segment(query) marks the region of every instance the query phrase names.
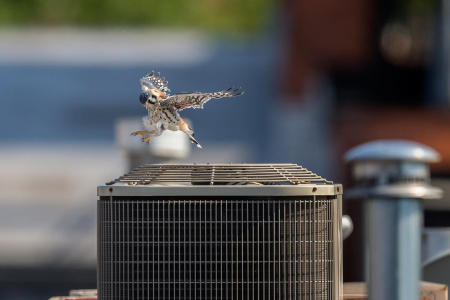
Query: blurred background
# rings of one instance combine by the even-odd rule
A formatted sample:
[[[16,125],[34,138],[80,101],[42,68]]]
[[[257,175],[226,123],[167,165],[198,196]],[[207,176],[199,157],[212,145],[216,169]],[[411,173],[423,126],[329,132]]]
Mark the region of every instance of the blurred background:
[[[442,156],[442,161],[432,167],[432,183],[447,191],[444,201],[425,203],[424,264],[450,248],[450,150],[450,0],[355,0],[343,1],[321,0],[171,0],[165,1],[147,0],[0,0],[0,299],[43,299],[78,288],[95,288],[96,248],[96,186],[118,177],[132,167],[144,162],[288,162],[297,163],[335,182],[349,183],[348,172],[342,158],[344,152],[360,143],[382,138],[403,138],[423,143],[436,149]],[[212,91],[241,86],[246,95],[208,103],[203,110],[186,110],[181,113],[190,121],[204,150],[193,148],[182,135],[166,133],[147,146],[128,134],[140,126],[140,117],[146,114],[139,102],[139,78],[152,70],[159,71],[168,81],[172,92]],[[344,210],[354,219],[355,232],[344,244],[344,281],[362,280],[362,262],[360,204],[344,200]]]

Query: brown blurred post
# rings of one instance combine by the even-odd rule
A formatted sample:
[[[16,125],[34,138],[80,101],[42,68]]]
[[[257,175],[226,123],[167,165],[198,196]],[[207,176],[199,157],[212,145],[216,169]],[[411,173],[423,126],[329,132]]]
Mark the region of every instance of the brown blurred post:
[[[372,56],[374,23],[373,10],[373,2],[356,0],[341,1],[329,0],[282,0],[283,17],[285,28],[285,37],[284,52],[282,56],[281,67],[280,98],[302,100],[301,96],[304,91],[306,82],[315,86],[315,74],[325,71],[356,69],[362,66]],[[363,280],[363,253],[361,249],[362,241],[360,235],[361,223],[359,219],[361,209],[360,204],[350,205],[346,202],[344,196],[344,212],[356,220],[355,225],[355,231],[344,244],[344,281],[358,281]]]
[[[371,1],[350,0],[346,1],[322,0],[282,0],[286,31],[285,52],[283,56],[281,92],[288,96],[298,96],[302,93],[306,79],[314,81],[314,73],[321,69],[354,68],[360,66],[369,57],[371,46],[371,34],[372,22]]]

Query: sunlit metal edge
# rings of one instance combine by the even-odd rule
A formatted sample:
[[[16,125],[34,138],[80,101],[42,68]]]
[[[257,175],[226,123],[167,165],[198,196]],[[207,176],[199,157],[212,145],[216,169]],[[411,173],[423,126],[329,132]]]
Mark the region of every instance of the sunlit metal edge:
[[[341,184],[312,184],[290,185],[263,186],[255,185],[238,186],[234,185],[226,186],[187,186],[141,185],[132,186],[125,184],[115,184],[113,185],[103,185],[97,187],[97,195],[100,196],[186,196],[304,196],[315,195],[324,196],[341,195],[343,189]]]
[[[428,184],[410,184],[396,184],[373,187],[374,188],[356,187],[351,189],[346,192],[346,197],[351,198],[374,198],[385,197],[395,199],[409,198],[416,199],[426,199],[430,200],[435,199],[441,199],[443,195],[441,188],[434,187]]]

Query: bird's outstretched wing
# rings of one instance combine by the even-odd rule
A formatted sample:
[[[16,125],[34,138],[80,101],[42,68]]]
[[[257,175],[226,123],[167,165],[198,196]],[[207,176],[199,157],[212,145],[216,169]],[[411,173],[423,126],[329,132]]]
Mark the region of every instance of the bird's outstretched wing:
[[[229,89],[223,91],[208,93],[181,93],[173,95],[161,102],[161,106],[166,107],[173,107],[178,110],[182,110],[188,108],[202,108],[205,103],[212,99],[216,99],[228,97],[235,97],[243,94],[243,92],[238,89],[229,88]]]
[[[168,83],[167,80],[163,77],[161,77],[159,72],[155,74],[152,70],[152,72],[148,74],[140,79],[141,86],[144,91],[147,87],[147,89],[156,88],[161,91],[167,94],[171,91],[168,87]]]

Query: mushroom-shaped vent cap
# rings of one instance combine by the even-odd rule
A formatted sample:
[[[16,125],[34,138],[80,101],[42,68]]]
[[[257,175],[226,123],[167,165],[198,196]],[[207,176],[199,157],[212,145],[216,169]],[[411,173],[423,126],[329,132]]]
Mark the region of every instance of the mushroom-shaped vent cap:
[[[440,160],[440,155],[433,149],[420,143],[404,140],[376,140],[378,141],[369,142],[358,146],[348,151],[345,156],[345,160],[348,162],[361,161],[377,161],[381,160],[388,161],[403,161],[422,162],[426,163],[437,162]]]

